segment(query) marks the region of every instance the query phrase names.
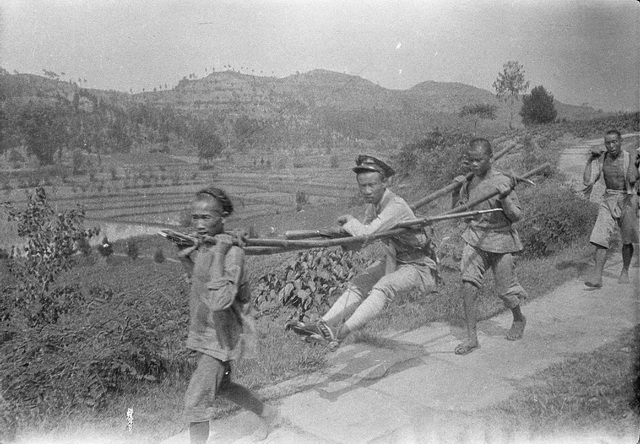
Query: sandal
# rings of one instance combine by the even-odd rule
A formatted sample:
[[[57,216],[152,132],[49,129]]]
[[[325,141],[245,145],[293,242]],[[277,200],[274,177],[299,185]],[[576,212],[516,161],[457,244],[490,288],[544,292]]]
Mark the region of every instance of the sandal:
[[[315,323],[305,323],[298,321],[293,320],[286,323],[285,330],[291,330],[295,333],[302,336],[309,336],[315,334],[320,334],[320,331],[316,327]]]

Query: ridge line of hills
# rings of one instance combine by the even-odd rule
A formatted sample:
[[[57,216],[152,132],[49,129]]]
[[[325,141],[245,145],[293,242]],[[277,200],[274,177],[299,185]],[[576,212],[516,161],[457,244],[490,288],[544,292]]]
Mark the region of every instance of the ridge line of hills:
[[[59,80],[52,72],[46,77],[33,74],[11,74],[0,68],[0,108],[5,130],[11,132],[24,118],[23,108],[33,107],[32,102],[56,104],[55,112],[66,113],[74,140],[66,147],[83,149],[98,144],[98,138],[106,138],[104,152],[126,152],[144,145],[171,145],[172,153],[183,152],[187,141],[192,147],[198,145],[193,135],[205,125],[204,137],[219,137],[226,150],[261,150],[296,149],[302,146],[320,149],[324,146],[338,147],[345,141],[361,140],[382,141],[384,146],[396,146],[423,136],[436,127],[449,127],[471,132],[476,124],[458,115],[463,106],[478,104],[493,104],[497,109],[495,121],[477,122],[479,129],[506,129],[509,125],[510,110],[491,92],[461,83],[425,81],[405,90],[386,89],[358,76],[318,69],[281,78],[256,76],[233,71],[214,72],[203,78],[183,78],[175,87],[133,94],[109,90],[82,88],[72,81]],[[602,111],[590,107],[569,105],[555,101],[559,120],[584,120],[605,115]],[[10,135],[4,139],[18,144],[19,135]],[[0,153],[8,148],[0,146]]]

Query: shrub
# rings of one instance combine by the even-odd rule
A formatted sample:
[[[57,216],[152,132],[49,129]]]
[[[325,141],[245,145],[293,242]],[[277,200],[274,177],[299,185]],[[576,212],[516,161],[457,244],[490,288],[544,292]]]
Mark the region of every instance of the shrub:
[[[100,244],[97,248],[99,253],[104,257],[108,257],[112,255],[113,253],[113,249],[112,244],[111,244],[106,236],[104,236]]]
[[[28,325],[38,325],[49,322],[57,316],[56,312],[57,296],[51,288],[57,276],[72,267],[72,256],[77,252],[82,238],[86,240],[99,233],[97,228],[85,230],[83,226],[84,216],[84,209],[81,207],[56,213],[47,202],[44,187],[39,187],[30,195],[26,208],[20,211],[8,205],[9,219],[17,222],[18,235],[26,240],[26,246],[15,251],[9,263],[9,270],[16,283],[13,289],[12,302],[16,311],[23,314]]]
[[[564,186],[557,180],[549,179],[539,186],[526,188],[518,192],[518,197],[523,204],[525,215],[524,219],[519,223],[518,228],[524,247],[524,257],[536,257],[547,256],[581,238],[588,236],[593,226],[597,213],[597,205],[580,197],[572,190]]]
[[[181,307],[180,298],[163,294],[153,295],[154,303],[140,304],[141,295],[129,294],[103,284],[90,287],[84,291],[76,287],[63,288],[68,298],[76,301],[67,312],[61,313],[57,322],[44,328],[25,325],[20,316],[13,316],[5,325],[16,333],[10,339],[0,344],[0,390],[13,410],[25,419],[36,420],[43,415],[66,412],[81,408],[99,409],[106,406],[110,396],[142,383],[159,381],[169,370],[174,363],[184,359],[185,351],[169,356],[166,350],[178,350],[187,330],[186,307]]]
[[[467,144],[470,139],[469,135],[447,130],[441,131],[436,128],[425,138],[417,142],[404,145],[394,159],[398,169],[399,177],[405,177],[412,174],[419,174],[423,181],[432,188],[439,188],[448,184],[456,176],[465,172],[461,161]]]
[[[531,126],[529,125],[552,123],[555,121],[557,114],[554,104],[554,99],[552,94],[548,93],[544,87],[541,85],[533,88],[530,95],[524,95],[522,99],[522,106],[519,113],[525,126]]]
[[[136,242],[132,239],[131,239],[127,241],[127,256],[133,260],[136,260],[139,256],[139,248]]]
[[[14,169],[18,169],[25,160],[24,156],[18,151],[16,149],[12,149],[9,151],[8,158],[9,162],[14,166]]]
[[[81,238],[77,241],[77,248],[80,253],[84,256],[89,256],[91,253],[91,247],[89,242],[85,237]]]
[[[295,196],[296,204],[296,211],[301,211],[303,206],[305,205],[309,205],[309,198],[307,194],[303,191],[299,189],[296,193],[296,198]]]
[[[295,308],[294,316],[301,320],[310,313],[319,313],[323,311],[323,307],[330,307],[329,298],[342,289],[345,283],[354,276],[357,270],[370,264],[370,260],[362,258],[359,254],[339,248],[335,249],[329,249],[320,248],[301,252],[288,264],[280,274],[271,273],[261,276],[258,281],[257,294],[255,301],[259,309],[263,309],[274,306],[283,306]]]
[[[165,257],[162,248],[158,246],[155,251],[154,254],[153,259],[154,257],[154,262],[159,263],[161,263],[165,261]]]

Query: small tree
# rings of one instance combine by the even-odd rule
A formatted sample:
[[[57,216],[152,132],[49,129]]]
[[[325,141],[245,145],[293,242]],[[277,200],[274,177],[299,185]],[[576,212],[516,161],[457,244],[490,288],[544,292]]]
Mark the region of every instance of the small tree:
[[[498,76],[494,82],[492,87],[496,90],[496,94],[499,99],[506,103],[510,111],[510,116],[509,127],[512,128],[512,123],[515,112],[515,105],[519,99],[519,95],[524,94],[527,90],[529,86],[529,81],[525,81],[523,66],[516,61],[509,61],[503,65],[503,70]]]
[[[153,259],[154,257],[154,262],[159,263],[161,263],[165,261],[165,257],[162,248],[158,246],[155,251],[154,254]]]
[[[133,239],[129,239],[127,243],[127,256],[131,258],[132,260],[136,260],[139,256],[139,248],[137,244]]]
[[[29,102],[24,108],[20,114],[19,121],[19,127],[24,139],[28,154],[35,156],[42,165],[50,165],[54,163],[54,156],[56,149],[67,144],[70,139],[66,124],[66,119],[67,109],[59,104],[50,104],[35,102]]]
[[[531,94],[523,96],[523,105],[519,113],[522,118],[524,124],[527,125],[551,123],[555,121],[557,114],[554,104],[554,99],[552,95],[546,91],[544,87],[541,85],[532,89]]]
[[[198,156],[200,161],[205,161],[207,166],[210,164],[211,160],[222,152],[224,148],[224,144],[211,125],[206,123],[199,123],[195,129],[193,137],[194,144],[198,151]]]
[[[477,124],[480,119],[495,120],[496,116],[497,106],[492,104],[482,103],[484,104],[464,105],[459,114],[462,118],[468,117],[472,118],[474,123],[474,135],[476,131]]]
[[[113,254],[113,247],[106,235],[105,235],[98,246],[97,249],[101,256],[107,258]]]
[[[16,308],[23,310],[33,322],[48,322],[51,309],[58,303],[55,301],[56,293],[50,289],[57,276],[62,272],[70,269],[72,265],[72,257],[78,250],[81,243],[97,234],[100,228],[84,229],[83,224],[85,213],[82,207],[56,213],[47,202],[45,189],[39,185],[29,199],[26,208],[20,211],[9,205],[9,221],[17,221],[18,235],[26,240],[26,247],[14,249],[9,268],[11,273],[16,279],[16,286],[14,293]]]

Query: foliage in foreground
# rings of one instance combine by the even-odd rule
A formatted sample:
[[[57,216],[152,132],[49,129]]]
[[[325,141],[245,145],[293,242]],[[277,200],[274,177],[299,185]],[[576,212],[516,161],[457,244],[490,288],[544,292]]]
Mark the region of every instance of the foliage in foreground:
[[[575,241],[588,235],[593,227],[597,214],[597,205],[580,197],[572,190],[564,186],[556,179],[549,179],[537,186],[525,188],[518,192],[518,197],[524,207],[525,217],[517,225],[524,247],[523,256],[528,257],[535,257],[548,256],[566,247]]]
[[[366,267],[371,261],[352,251],[346,251],[340,248],[327,249],[319,248],[299,252],[295,258],[289,262],[281,272],[264,274],[259,280],[255,302],[258,308],[275,307],[292,307],[295,311],[294,316],[300,320],[313,314],[317,315],[323,313],[330,305],[329,298],[344,287],[344,284],[354,276],[357,270]]]
[[[26,208],[21,211],[8,203],[9,220],[17,222],[18,235],[25,240],[26,246],[14,248],[8,267],[13,278],[11,285],[6,285],[4,291],[11,295],[9,303],[5,299],[0,305],[0,320],[5,321],[19,314],[30,326],[45,325],[56,320],[59,315],[68,311],[67,304],[74,304],[73,298],[65,288],[52,288],[57,275],[72,268],[72,257],[77,252],[81,252],[89,239],[98,233],[98,229],[83,229],[84,209],[81,207],[56,213],[52,207],[48,204],[44,187],[39,186],[29,198]]]
[[[5,396],[19,406],[21,413],[33,417],[74,407],[100,408],[106,404],[109,395],[121,391],[126,383],[144,380],[154,381],[165,375],[170,365],[166,358],[166,350],[177,350],[186,322],[186,313],[173,297],[157,297],[154,304],[139,304],[137,298],[128,296],[116,288],[93,286],[85,293],[78,287],[68,290],[73,292],[74,303],[67,306],[68,311],[57,318],[56,322],[35,327],[29,325],[20,315],[10,318],[10,328],[14,329],[11,340],[4,342],[0,347],[3,357],[0,368]]]

